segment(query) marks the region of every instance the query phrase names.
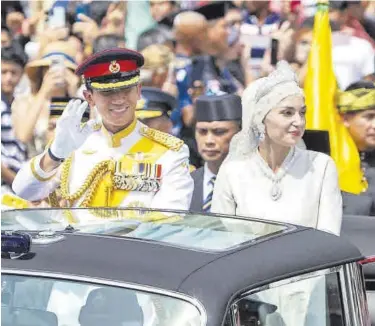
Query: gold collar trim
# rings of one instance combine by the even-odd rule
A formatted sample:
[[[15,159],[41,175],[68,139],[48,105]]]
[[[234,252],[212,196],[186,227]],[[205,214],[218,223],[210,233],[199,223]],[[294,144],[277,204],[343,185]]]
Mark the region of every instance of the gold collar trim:
[[[135,117],[133,121],[128,127],[114,134],[111,134],[104,126],[103,124],[102,129],[102,131],[106,137],[107,137],[109,146],[113,148],[116,148],[121,146],[121,140],[126,137],[133,132],[135,128],[137,123],[137,119]]]

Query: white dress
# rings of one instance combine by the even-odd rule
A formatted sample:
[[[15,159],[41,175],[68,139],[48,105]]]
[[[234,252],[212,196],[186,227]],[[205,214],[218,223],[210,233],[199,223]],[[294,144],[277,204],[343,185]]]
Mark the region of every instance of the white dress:
[[[272,179],[275,175],[257,151],[252,154],[247,158],[226,160],[220,169],[216,180],[211,212],[218,213],[243,216],[290,223],[315,228],[338,235],[340,234],[342,218],[342,200],[335,163],[330,157],[324,154],[295,147],[289,153],[276,175],[281,177],[279,184],[281,191],[281,197],[276,200],[272,200],[271,193],[274,184]]]

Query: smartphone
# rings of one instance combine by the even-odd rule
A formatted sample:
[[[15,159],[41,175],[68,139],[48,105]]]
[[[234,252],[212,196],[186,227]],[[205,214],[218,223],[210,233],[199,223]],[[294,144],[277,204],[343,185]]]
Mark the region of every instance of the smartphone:
[[[278,60],[278,56],[279,40],[275,39],[271,39],[271,65],[275,66],[276,65]]]
[[[66,25],[66,15],[65,8],[63,7],[57,6],[59,7],[54,7],[48,21],[48,24],[50,28],[64,28]]]
[[[58,55],[53,57],[50,67],[51,70],[59,71],[60,75],[63,76],[65,72],[65,65],[64,58],[62,55]],[[58,83],[57,86],[64,87],[65,83]]]

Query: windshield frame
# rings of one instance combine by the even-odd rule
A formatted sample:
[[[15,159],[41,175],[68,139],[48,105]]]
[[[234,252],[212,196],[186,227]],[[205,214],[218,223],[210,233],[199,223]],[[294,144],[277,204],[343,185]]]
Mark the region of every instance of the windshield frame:
[[[288,223],[251,217],[211,213],[196,212],[190,211],[166,209],[156,209],[141,207],[120,207],[116,208],[106,207],[100,207],[84,208],[80,207],[74,208],[48,208],[36,208],[18,209],[2,211],[6,213],[26,212],[41,211],[77,211],[81,210],[86,211],[92,210],[119,211],[128,211],[174,213],[177,215],[182,214],[192,216],[207,216],[217,218],[223,218],[229,220],[237,220],[237,221],[261,223],[268,225],[280,226],[282,229],[272,233],[265,234],[243,242],[240,242],[227,248],[221,249],[217,249],[202,248],[184,245],[166,241],[156,240],[139,237],[123,236],[106,233],[82,232],[79,227],[77,228],[70,224],[67,226],[72,226],[73,230],[62,229],[60,230],[53,230],[53,232],[61,234],[67,233],[85,236],[96,236],[112,238],[128,239],[147,242],[154,244],[160,244],[180,249],[206,253],[220,253],[231,252],[240,248],[257,244],[265,240],[269,240],[287,233],[290,233],[298,229],[304,227]],[[13,230],[11,231],[30,232],[39,232],[49,230],[48,228],[41,230],[25,230],[21,229]],[[102,218],[103,222],[107,220],[110,224],[110,219]]]
[[[186,302],[194,306],[198,310],[200,317],[200,326],[207,326],[207,313],[203,304],[197,299],[186,294],[178,292],[155,287],[153,286],[139,284],[127,282],[113,280],[102,278],[93,277],[52,272],[45,272],[17,269],[1,268],[1,275],[13,275],[40,278],[59,280],[64,281],[72,281],[82,283],[88,283],[94,285],[102,285],[125,289],[138,291],[144,294],[153,294],[170,297],[171,298]]]
[[[182,214],[197,215],[205,215],[214,217],[231,219],[236,220],[244,220],[257,222],[261,222],[266,224],[270,224],[283,226],[289,231],[291,229],[295,229],[299,226],[297,225],[285,222],[270,220],[254,217],[249,217],[238,215],[234,215],[214,213],[208,213],[198,212],[183,210],[163,209],[159,209],[140,207],[115,207],[117,208],[109,207],[91,207],[87,208],[81,207],[68,208],[58,207],[40,207],[34,208],[15,209],[5,210],[1,211],[1,213],[19,212],[46,211],[72,211],[85,210],[83,211],[92,210],[106,210],[131,211],[138,210],[136,211],[155,212],[161,212]]]

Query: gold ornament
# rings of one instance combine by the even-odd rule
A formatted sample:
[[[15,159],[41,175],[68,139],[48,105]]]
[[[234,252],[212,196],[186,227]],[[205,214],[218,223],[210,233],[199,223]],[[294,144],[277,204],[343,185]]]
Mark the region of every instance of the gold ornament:
[[[69,192],[69,188],[68,184],[70,172],[70,168],[73,160],[73,154],[67,159],[65,160],[62,167],[61,182],[61,194],[62,198],[69,202],[71,208],[74,201],[82,197],[82,195],[86,192],[85,198],[80,205],[80,207],[90,207],[91,202],[98,187],[100,182],[107,173],[111,173],[113,176],[114,168],[114,163],[110,160],[106,160],[99,163],[95,166],[86,179],[82,185],[75,193],[71,194]]]
[[[140,128],[140,133],[144,136],[155,141],[156,142],[162,145],[163,145],[169,149],[175,151],[179,151],[184,144],[185,143],[181,140],[171,135],[152,128],[146,127],[148,126],[144,126]]]
[[[109,71],[112,73],[118,73],[120,71],[120,67],[119,62],[118,64],[116,60],[113,61],[112,60],[109,66]]]

